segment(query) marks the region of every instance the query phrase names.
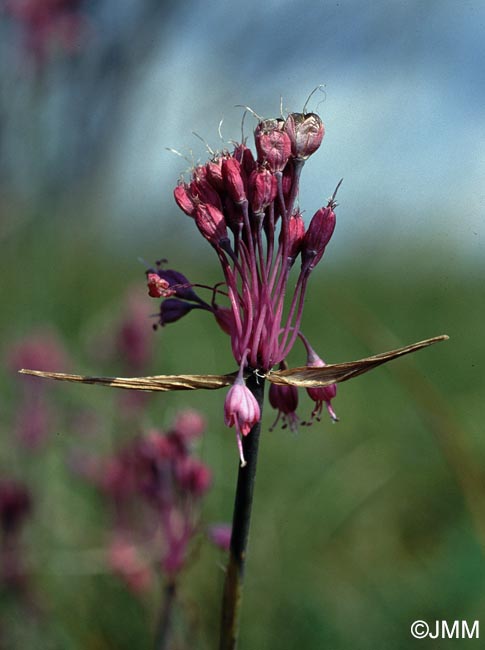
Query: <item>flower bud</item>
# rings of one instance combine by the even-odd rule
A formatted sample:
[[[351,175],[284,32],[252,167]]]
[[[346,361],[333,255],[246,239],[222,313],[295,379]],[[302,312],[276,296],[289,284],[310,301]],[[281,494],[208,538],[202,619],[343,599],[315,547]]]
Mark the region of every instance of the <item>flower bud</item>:
[[[223,307],[213,304],[212,307],[212,311],[217,323],[222,330],[227,334],[231,336],[235,329],[235,325],[233,311],[229,308]]]
[[[287,230],[286,234],[287,238],[287,258],[290,264],[293,264],[300,251],[305,234],[305,224],[300,212],[292,214],[288,222]],[[280,233],[280,238],[283,236]]]
[[[282,130],[284,126],[284,122],[280,120],[271,119],[260,122],[255,130],[255,142],[258,155],[258,161],[261,163],[267,162],[270,170],[274,172],[283,170],[286,165],[291,154],[291,142],[287,133]]]
[[[149,564],[141,557],[137,548],[132,542],[120,535],[111,542],[108,551],[108,562],[111,569],[121,578],[122,578],[130,590],[136,594],[144,593],[151,588],[152,580],[153,576]]]
[[[284,128],[291,141],[292,153],[294,157],[301,160],[305,160],[318,149],[322,141],[324,134],[324,126],[319,116],[313,113],[306,114],[298,113],[292,113],[287,118]]]
[[[177,463],[176,470],[176,478],[181,488],[196,497],[200,497],[209,489],[211,482],[211,473],[208,467],[201,462],[190,457],[184,457]]]
[[[173,429],[177,435],[187,442],[189,442],[201,436],[205,430],[206,424],[205,418],[197,411],[193,409],[185,409],[178,414],[173,425]]]
[[[192,309],[197,308],[197,305],[182,301],[176,298],[168,298],[162,302],[160,309],[160,316],[159,321],[161,326],[178,321],[181,318],[188,314]]]
[[[231,157],[224,160],[222,164],[222,175],[226,190],[235,203],[239,204],[246,200],[246,194],[242,172],[240,163],[235,158]]]
[[[251,149],[247,147],[244,143],[236,145],[233,152],[232,157],[240,163],[243,172],[248,177],[251,173],[256,167],[256,163]]]
[[[323,403],[325,403],[329,414],[334,422],[339,421],[330,401],[335,398],[337,393],[337,384],[333,384],[324,387],[308,388],[306,389],[309,396],[315,403],[315,405],[310,418],[320,420]],[[324,367],[326,364],[316,353],[307,341],[304,340],[307,351],[307,367]]]
[[[335,226],[335,214],[329,206],[318,210],[313,217],[303,240],[301,249],[302,253],[302,268],[308,271],[313,269],[323,256],[326,247],[333,233]]]
[[[186,183],[177,185],[173,192],[175,200],[177,204],[181,209],[184,212],[189,216],[193,216],[195,211],[195,205],[194,200],[189,190],[189,186]]]
[[[219,209],[221,209],[221,200],[218,193],[209,180],[206,167],[202,166],[198,166],[193,173],[193,179],[190,185],[190,190],[193,196],[197,198],[200,202],[213,205]]]
[[[230,544],[232,532],[232,527],[230,524],[222,523],[210,525],[208,531],[208,535],[210,540],[213,544],[219,548],[224,551],[228,551],[230,547]]]
[[[254,170],[249,177],[249,186],[252,210],[256,214],[264,212],[265,208],[273,202],[277,194],[277,181],[275,176],[267,169],[262,168],[259,170]]]
[[[296,411],[298,403],[298,389],[294,386],[287,386],[271,384],[269,391],[269,399],[271,406],[277,410],[278,414],[275,421],[272,426],[271,431],[275,427],[281,416],[283,420],[283,429],[289,426],[292,431],[296,431],[299,421]]]
[[[222,174],[222,163],[224,159],[223,156],[210,161],[206,164],[206,168],[207,178],[211,184],[217,192],[224,192],[224,184]]]
[[[200,203],[195,210],[195,221],[201,233],[214,247],[218,247],[228,242],[228,234],[223,214],[215,205]]]

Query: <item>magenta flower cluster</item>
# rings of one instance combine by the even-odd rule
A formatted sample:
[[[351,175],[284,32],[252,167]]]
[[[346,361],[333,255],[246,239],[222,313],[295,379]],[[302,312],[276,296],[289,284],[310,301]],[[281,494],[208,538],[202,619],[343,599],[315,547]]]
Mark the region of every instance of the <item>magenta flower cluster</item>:
[[[298,202],[300,175],[306,160],[320,147],[324,134],[324,126],[319,116],[313,113],[292,113],[285,119],[260,120],[254,132],[256,154],[243,142],[235,145],[232,153],[226,150],[214,155],[207,163],[194,168],[189,182],[180,182],[174,190],[174,197],[179,207],[194,220],[196,226],[215,251],[222,268],[225,282],[213,287],[211,303],[202,300],[193,289],[204,286],[191,283],[177,271],[164,269],[161,263],[147,272],[149,296],[165,299],[161,304],[160,325],[174,322],[194,309],[211,311],[221,328],[230,335],[233,355],[241,370],[226,399],[225,418],[227,424],[236,428],[240,450],[242,438],[260,418],[260,410],[243,380],[243,369],[264,373],[284,362],[300,333],[306,288],[311,273],[322,257],[335,228],[335,195],[316,212],[306,227]],[[295,390],[273,386],[270,395],[271,404],[281,411],[287,424],[294,428],[297,422]],[[335,395],[335,387],[313,390],[316,407],[311,416],[319,416],[322,404],[326,403],[333,418],[330,401]],[[324,365],[306,342],[309,359],[312,363]],[[290,285],[290,272],[299,261],[299,270],[295,283]],[[227,296],[227,307],[216,304],[216,297]],[[287,393],[291,393],[292,411],[288,410]]]
[[[171,428],[166,432],[153,430],[132,440],[106,459],[80,456],[74,460],[73,468],[97,487],[105,497],[113,512],[113,529],[108,557],[111,568],[135,591],[143,591],[150,586],[152,579],[152,566],[158,565],[168,577],[174,577],[186,564],[191,541],[198,531],[201,501],[211,486],[212,477],[209,468],[193,454],[194,443],[202,436],[206,422],[198,412],[188,410],[179,414]]]

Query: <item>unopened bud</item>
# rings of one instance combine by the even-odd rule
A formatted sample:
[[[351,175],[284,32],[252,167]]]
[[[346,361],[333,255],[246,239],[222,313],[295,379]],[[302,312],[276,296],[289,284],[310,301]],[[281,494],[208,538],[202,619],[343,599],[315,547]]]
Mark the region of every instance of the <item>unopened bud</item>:
[[[222,176],[224,181],[224,185],[228,193],[234,202],[239,204],[246,200],[246,192],[240,163],[235,158],[231,157],[224,160],[222,164]]]
[[[232,532],[232,528],[230,524],[224,523],[220,523],[209,526],[208,531],[208,535],[211,542],[216,546],[221,549],[225,551],[229,551]]]
[[[334,231],[336,221],[334,212],[329,206],[318,210],[313,217],[303,240],[301,249],[302,253],[302,267],[306,270],[312,270],[323,256],[326,247]]]
[[[233,152],[232,157],[240,163],[242,170],[246,175],[248,177],[255,168],[256,164],[253,154],[250,148],[246,146],[246,144],[242,143],[236,145]]]
[[[292,153],[294,157],[301,160],[305,160],[318,149],[322,141],[324,134],[324,126],[319,116],[313,113],[306,114],[300,113],[291,113],[285,122],[285,131],[288,135],[291,141]]]
[[[235,325],[233,311],[229,308],[223,307],[213,304],[212,310],[217,323],[222,330],[227,334],[231,336],[235,331]]]
[[[287,237],[287,258],[291,264],[293,264],[301,249],[303,240],[305,235],[305,226],[304,221],[300,213],[296,211],[290,218],[288,222],[286,235]]]
[[[220,157],[208,162],[206,165],[207,178],[210,182],[213,187],[219,192],[223,192],[224,186],[222,175],[222,163],[224,159]]]
[[[194,170],[193,179],[190,185],[190,190],[193,196],[198,198],[200,202],[213,205],[219,209],[221,209],[221,200],[218,193],[209,180],[206,168],[203,166],[199,166]]]
[[[178,414],[174,423],[173,428],[177,435],[187,442],[189,442],[200,437],[203,433],[206,426],[206,421],[202,414],[195,410],[191,409],[185,409]]]
[[[284,126],[283,120],[278,120],[273,119],[260,122],[255,130],[255,142],[258,155],[258,159],[260,163],[267,162],[270,170],[274,172],[283,170],[286,165],[291,154],[291,142],[287,133],[282,130]]]
[[[211,473],[208,467],[201,462],[190,457],[185,457],[178,462],[176,468],[176,476],[179,484],[182,489],[192,495],[200,498],[208,489],[211,483]]]
[[[174,190],[173,194],[176,202],[179,207],[189,216],[194,216],[195,206],[194,200],[189,190],[189,186],[186,184],[179,184]]]
[[[160,325],[164,326],[164,325],[175,322],[187,314],[193,309],[198,307],[197,305],[182,301],[176,298],[168,298],[162,302],[160,309]]]
[[[228,242],[228,235],[224,216],[220,210],[213,205],[200,203],[197,207],[195,213],[195,218],[196,224],[203,236],[215,247],[222,246]]]
[[[249,183],[252,210],[256,214],[264,212],[265,208],[273,202],[277,193],[277,181],[275,176],[267,169],[261,168],[263,169],[253,171],[250,176]]]

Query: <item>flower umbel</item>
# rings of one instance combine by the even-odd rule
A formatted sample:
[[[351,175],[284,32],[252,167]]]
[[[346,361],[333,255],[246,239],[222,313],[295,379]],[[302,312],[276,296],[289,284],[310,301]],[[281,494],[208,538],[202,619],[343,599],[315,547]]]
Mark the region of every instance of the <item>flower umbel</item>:
[[[225,150],[214,155],[206,164],[195,167],[189,182],[182,182],[175,188],[174,197],[180,208],[193,219],[200,232],[215,250],[222,268],[228,302],[222,327],[230,334],[233,354],[239,366],[247,350],[247,366],[264,372],[283,361],[293,346],[299,331],[306,288],[311,272],[321,258],[335,226],[334,202],[316,212],[307,231],[298,205],[299,179],[304,163],[320,146],[325,131],[320,117],[314,114],[292,113],[285,119],[260,120],[255,130],[256,158],[244,142],[237,144],[232,152]],[[171,288],[160,274],[149,272],[148,277],[149,294],[156,297],[168,297]],[[219,321],[221,311],[191,297],[185,306],[177,304],[177,317],[181,317],[196,307],[212,311]],[[292,293],[285,304],[290,272],[300,254],[301,266]],[[162,324],[173,321],[175,304],[164,310],[162,302]],[[163,316],[165,310],[170,312],[169,318]]]
[[[180,319],[194,309],[211,311],[220,327],[230,335],[233,355],[240,368],[238,376],[225,401],[225,423],[236,428],[241,464],[245,464],[242,439],[260,418],[260,409],[243,378],[243,370],[267,373],[276,364],[283,364],[299,333],[307,284],[311,273],[322,257],[335,228],[335,196],[313,216],[307,230],[298,202],[300,175],[306,160],[320,147],[324,134],[324,126],[319,116],[313,113],[292,113],[286,118],[260,120],[254,132],[256,155],[249,149],[245,141],[235,145],[232,152],[227,150],[214,154],[206,164],[194,167],[189,182],[181,181],[174,190],[175,201],[184,213],[193,218],[198,229],[217,254],[224,277],[223,288],[214,287],[211,305],[198,297],[192,284],[180,273],[158,268],[146,271],[149,296],[163,299],[160,311],[160,324],[165,325]],[[299,421],[295,413],[298,396],[296,387],[273,386],[270,392],[270,401],[283,417],[283,425],[295,430]],[[290,272],[300,255],[301,262],[296,281],[290,285]],[[215,303],[216,293],[226,296],[228,305],[221,307]]]

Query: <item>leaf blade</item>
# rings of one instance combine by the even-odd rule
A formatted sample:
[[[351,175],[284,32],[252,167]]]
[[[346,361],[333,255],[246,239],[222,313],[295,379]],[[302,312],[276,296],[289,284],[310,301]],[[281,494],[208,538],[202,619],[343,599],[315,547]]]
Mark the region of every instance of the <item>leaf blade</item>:
[[[307,388],[322,387],[345,381],[371,370],[392,360],[430,346],[435,343],[449,339],[448,335],[440,335],[399,348],[355,361],[336,364],[328,364],[324,367],[316,368],[306,366],[277,371],[270,371],[265,377],[272,383],[280,385],[290,385]]]

